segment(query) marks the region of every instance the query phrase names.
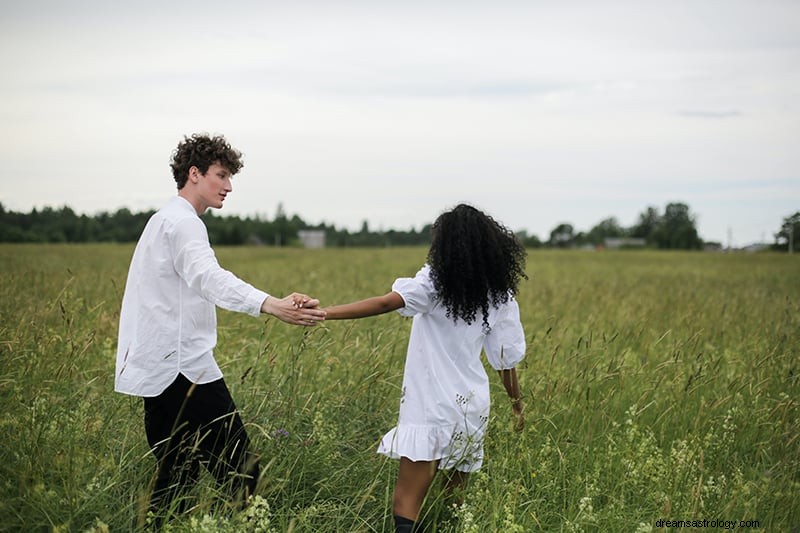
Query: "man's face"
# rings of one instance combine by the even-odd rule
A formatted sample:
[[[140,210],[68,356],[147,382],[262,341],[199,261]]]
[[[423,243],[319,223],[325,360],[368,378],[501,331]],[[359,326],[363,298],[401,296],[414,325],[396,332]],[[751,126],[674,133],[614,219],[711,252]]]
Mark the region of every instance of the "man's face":
[[[200,207],[204,211],[209,207],[220,209],[228,193],[232,192],[231,173],[223,166],[215,162],[211,164],[205,174],[201,174],[199,169],[193,166],[190,172],[194,172],[197,178],[197,197]]]

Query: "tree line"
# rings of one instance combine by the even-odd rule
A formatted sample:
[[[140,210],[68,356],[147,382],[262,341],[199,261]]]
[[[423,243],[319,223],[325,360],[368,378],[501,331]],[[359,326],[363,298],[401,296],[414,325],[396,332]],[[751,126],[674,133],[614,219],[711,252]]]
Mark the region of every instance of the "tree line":
[[[570,247],[601,246],[609,239],[629,239],[629,243],[640,242],[647,247],[663,249],[702,249],[705,243],[699,235],[696,226],[696,217],[692,214],[688,205],[684,203],[675,202],[667,204],[662,214],[656,207],[649,207],[639,215],[637,223],[630,227],[623,227],[615,217],[609,217],[599,222],[587,232],[576,232],[572,225],[567,223],[560,224],[552,230],[547,245],[554,247]],[[720,243],[708,243],[717,245]]]
[[[277,246],[290,246],[299,244],[298,231],[316,229],[325,231],[327,245],[337,247],[351,246],[355,247],[419,245],[430,243],[430,224],[423,226],[418,232],[413,228],[406,231],[391,230],[385,231],[371,231],[366,220],[359,231],[353,232],[324,223],[315,225],[307,223],[297,215],[287,216],[279,204],[276,215],[272,220],[262,217],[219,216],[209,209],[202,217],[208,229],[210,242],[217,245],[259,244]],[[31,243],[42,243],[133,242],[137,241],[147,222],[156,211],[150,210],[134,213],[125,207],[113,212],[102,212],[92,216],[76,213],[70,207],[34,209],[27,213],[16,212],[6,209],[0,202],[0,242]]]
[[[340,247],[372,247],[426,245],[430,243],[430,224],[426,224],[418,231],[412,227],[408,230],[371,230],[367,222],[363,222],[359,231],[353,231],[326,224],[309,224],[297,215],[288,216],[279,204],[275,217],[271,220],[264,217],[221,216],[209,211],[203,215],[213,245],[259,244],[277,246],[291,246],[299,244],[298,231],[312,229],[324,231],[327,246]],[[652,206],[645,209],[632,227],[623,227],[615,217],[604,219],[587,231],[577,231],[571,223],[559,223],[550,233],[547,241],[523,231],[517,232],[520,239],[528,248],[551,247],[563,248],[601,246],[609,239],[627,239],[650,248],[667,249],[699,249],[711,243],[704,242],[696,230],[696,218],[686,203],[675,202],[667,204],[663,212]],[[51,242],[136,242],[153,211],[132,212],[126,208],[94,215],[77,214],[70,207],[34,209],[27,214],[8,210],[0,203],[0,242]],[[785,218],[775,237],[773,248],[787,250],[800,231],[800,211]]]

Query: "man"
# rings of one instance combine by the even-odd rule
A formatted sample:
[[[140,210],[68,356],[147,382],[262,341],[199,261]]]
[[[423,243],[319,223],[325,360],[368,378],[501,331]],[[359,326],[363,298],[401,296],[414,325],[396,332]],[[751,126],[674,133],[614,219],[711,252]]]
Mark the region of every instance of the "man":
[[[291,324],[311,326],[324,319],[325,312],[317,308],[319,301],[296,293],[279,300],[252,286],[220,267],[210,246],[206,227],[199,216],[210,207],[219,209],[232,189],[230,178],[242,168],[241,153],[231,147],[223,137],[194,134],[180,142],[170,162],[179,193],[149,220],[134,251],[121,307],[115,381],[116,392],[144,397],[144,422],[147,438],[157,460],[157,471],[150,503],[158,528],[169,511],[184,511],[188,502],[182,493],[197,480],[201,460],[235,502],[242,502],[254,491],[259,473],[258,460],[250,450],[248,437],[213,354],[216,343],[216,306],[256,316],[264,312]]]

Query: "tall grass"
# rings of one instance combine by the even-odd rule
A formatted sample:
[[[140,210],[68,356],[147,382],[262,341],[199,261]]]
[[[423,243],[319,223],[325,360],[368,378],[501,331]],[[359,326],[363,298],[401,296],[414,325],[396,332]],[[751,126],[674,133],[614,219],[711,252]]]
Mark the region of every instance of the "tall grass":
[[[472,478],[461,507],[449,507],[437,490],[431,493],[423,511],[431,531],[657,531],[656,520],[743,520],[772,532],[800,527],[800,417],[798,411],[800,332],[800,260],[796,256],[679,253],[534,251],[529,255],[528,274],[519,298],[529,351],[520,371],[528,422],[522,434],[512,431],[510,408],[496,374],[490,373],[494,403],[483,470]],[[0,531],[128,531],[142,519],[154,467],[143,433],[141,400],[112,393],[118,313],[132,247],[128,245],[2,246],[0,259]],[[391,531],[391,492],[397,464],[374,453],[378,440],[395,422],[410,322],[395,314],[360,321],[333,322],[308,330],[220,311],[217,356],[263,463],[256,503],[244,514],[215,507],[216,490],[207,475],[197,490],[197,508],[171,525],[173,531]],[[254,248],[218,249],[221,263],[252,283],[278,295],[298,289],[333,303],[384,293],[396,277],[412,275],[424,260],[424,249],[307,250]]]

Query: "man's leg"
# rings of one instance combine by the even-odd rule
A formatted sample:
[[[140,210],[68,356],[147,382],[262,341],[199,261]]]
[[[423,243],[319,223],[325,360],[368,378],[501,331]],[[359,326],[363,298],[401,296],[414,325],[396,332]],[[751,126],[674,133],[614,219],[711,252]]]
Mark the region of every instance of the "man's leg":
[[[169,510],[176,498],[181,497],[176,511],[182,512],[188,505],[184,492],[196,482],[199,471],[199,463],[191,448],[191,428],[183,415],[186,410],[192,384],[180,374],[173,383],[157,397],[144,398],[145,416],[145,429],[149,445],[156,458],[157,466],[150,502],[150,509],[156,516],[156,525],[163,523],[165,512]]]
[[[162,513],[169,510],[172,505],[176,514],[184,513],[190,506],[190,499],[187,492],[197,483],[199,476],[199,461],[191,447],[191,441],[173,435],[174,445],[156,448],[155,452],[158,460],[158,468],[151,500],[151,511]]]
[[[260,471],[258,459],[252,452],[248,435],[224,380],[220,379],[214,382],[198,386],[193,403],[192,416],[203,416],[196,421],[200,427],[199,447],[210,471],[221,487],[226,487],[229,491],[231,500],[235,503],[245,503],[248,497],[254,494]]]

